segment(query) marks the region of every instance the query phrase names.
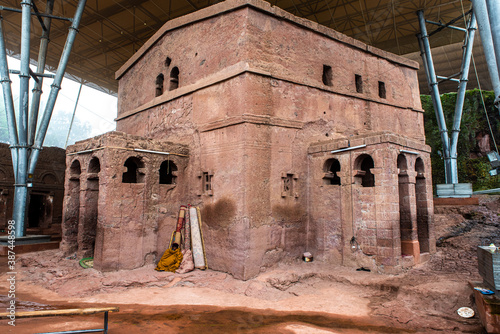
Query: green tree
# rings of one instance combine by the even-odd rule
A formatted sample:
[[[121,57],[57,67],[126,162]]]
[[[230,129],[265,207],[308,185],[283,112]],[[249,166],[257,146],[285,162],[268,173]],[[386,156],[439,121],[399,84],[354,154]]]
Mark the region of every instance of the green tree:
[[[491,135],[486,116],[482,104],[480,91],[476,89],[466,92],[460,133],[458,143],[458,157],[457,161],[459,182],[464,183],[472,183],[475,191],[500,187],[500,180],[498,176],[493,177],[489,175],[490,166],[488,158],[480,153],[476,137],[481,133]],[[431,97],[426,95],[421,95],[422,106],[425,111],[424,119],[425,123],[426,142],[432,149],[431,157],[433,184],[445,183],[444,163],[441,156],[442,144]],[[500,118],[497,110],[494,106],[494,92],[483,91],[486,108],[496,142],[500,144]],[[455,105],[457,93],[450,93],[441,95],[442,103],[448,130],[451,135]],[[492,145],[491,150],[496,149]]]

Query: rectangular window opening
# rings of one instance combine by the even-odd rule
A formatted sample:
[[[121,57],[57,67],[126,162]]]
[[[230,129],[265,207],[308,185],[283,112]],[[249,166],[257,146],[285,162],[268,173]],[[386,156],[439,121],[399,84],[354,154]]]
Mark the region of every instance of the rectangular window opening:
[[[385,99],[386,97],[386,90],[385,83],[381,81],[378,82],[378,87],[379,97]]]
[[[356,92],[359,93],[363,93],[363,85],[362,76],[357,74],[355,76],[355,80]]]
[[[282,177],[282,197],[293,196],[293,186],[294,174],[287,174],[283,176]]]
[[[331,66],[325,65],[323,65],[323,73],[322,80],[324,84],[328,86],[332,86],[333,85],[332,81],[333,77],[332,69]]]
[[[208,172],[203,172],[202,177],[203,186],[202,184],[203,189],[203,193],[206,194],[211,195],[212,193],[212,179],[213,175]]]

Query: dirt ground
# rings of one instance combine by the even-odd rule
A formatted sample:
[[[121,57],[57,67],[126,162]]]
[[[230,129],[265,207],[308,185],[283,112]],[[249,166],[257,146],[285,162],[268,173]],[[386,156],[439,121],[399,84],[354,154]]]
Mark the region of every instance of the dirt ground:
[[[480,196],[480,206],[436,207],[435,216],[438,251],[430,261],[398,275],[389,275],[343,267],[329,267],[318,261],[307,263],[297,260],[283,263],[251,280],[240,281],[227,274],[210,270],[178,274],[154,271],[153,265],[134,270],[105,273],[80,267],[77,260],[63,257],[58,250],[19,255],[16,262],[17,279],[16,283],[17,311],[81,307],[118,306],[121,311],[110,314],[110,333],[367,333],[483,333],[478,316],[468,319],[458,317],[457,309],[464,306],[475,308],[469,281],[481,281],[477,268],[476,249],[478,245],[500,244],[500,196]],[[49,318],[16,319],[16,327],[9,326],[6,320],[0,320],[0,333],[30,333],[102,327],[103,315]],[[8,291],[6,257],[1,257],[0,262],[0,310],[5,309],[9,300],[6,296]]]

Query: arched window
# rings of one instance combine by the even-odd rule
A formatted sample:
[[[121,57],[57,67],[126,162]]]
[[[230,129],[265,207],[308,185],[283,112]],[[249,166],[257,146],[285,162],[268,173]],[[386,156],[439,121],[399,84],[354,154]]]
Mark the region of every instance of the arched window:
[[[177,176],[175,174],[176,170],[177,172],[177,167],[172,161],[168,160],[167,161],[163,161],[161,165],[160,164],[159,175],[159,183],[162,184],[176,184],[176,180]]]
[[[408,170],[406,157],[402,154],[399,154],[397,160],[397,167],[400,171],[399,172],[400,174],[408,172],[406,171]]]
[[[90,162],[89,165],[88,169],[88,173],[99,173],[100,171],[100,163],[98,158],[97,157],[93,157]]]
[[[324,165],[324,171],[325,173],[323,178],[325,182],[323,183],[330,185],[341,185],[341,180],[337,173],[341,171],[340,162],[336,159],[332,158],[327,160]]]
[[[374,175],[372,174],[371,169],[374,168],[374,162],[371,156],[365,154],[361,154],[356,160],[355,164],[355,168],[357,171],[356,177],[361,178],[361,185],[364,187],[374,187],[375,185]]]
[[[170,84],[169,91],[177,89],[179,86],[179,71],[178,67],[173,67],[170,73]]]
[[[55,184],[57,183],[57,179],[55,175],[52,173],[46,173],[42,178],[42,183],[47,184]]]
[[[362,185],[364,187],[374,187],[375,185],[374,176],[371,172],[371,168],[374,168],[374,164],[373,159],[369,156],[368,156],[362,161],[361,166],[361,170],[365,172],[365,175],[363,176]]]
[[[417,173],[417,177],[424,177],[425,170],[425,166],[423,161],[420,157],[416,159],[415,166],[415,170]]]
[[[156,78],[156,85],[155,93],[155,97],[161,96],[163,94],[164,86],[164,75],[160,73]]]
[[[127,169],[123,174],[122,178],[122,182],[125,183],[143,183],[144,181],[144,174],[139,170],[144,167],[144,166],[142,162],[139,158],[135,157],[130,157],[125,161],[124,165]]]
[[[74,160],[71,165],[70,168],[70,174],[72,175],[79,176],[81,172],[81,166],[79,161],[78,160]]]

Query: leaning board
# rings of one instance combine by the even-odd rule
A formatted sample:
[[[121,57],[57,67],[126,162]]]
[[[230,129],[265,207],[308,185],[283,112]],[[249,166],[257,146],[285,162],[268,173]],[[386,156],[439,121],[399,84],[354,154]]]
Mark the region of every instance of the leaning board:
[[[193,257],[195,268],[200,269],[205,269],[206,267],[201,230],[200,226],[196,207],[189,207],[189,213],[191,229],[191,241]]]

